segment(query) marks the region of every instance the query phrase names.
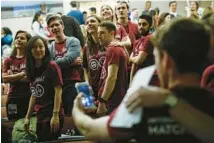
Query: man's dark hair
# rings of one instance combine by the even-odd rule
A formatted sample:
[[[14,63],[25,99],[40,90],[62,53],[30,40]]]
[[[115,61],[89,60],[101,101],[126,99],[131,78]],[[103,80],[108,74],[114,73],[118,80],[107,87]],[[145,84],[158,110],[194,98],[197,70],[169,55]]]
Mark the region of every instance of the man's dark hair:
[[[152,17],[154,17],[156,14],[156,10],[152,9],[147,13]]]
[[[121,0],[117,1],[117,3],[122,4],[126,4],[127,9],[129,10],[129,6],[127,2],[125,1],[119,1]]]
[[[96,14],[96,8],[95,7],[91,7],[88,9]]]
[[[153,9],[157,12],[155,13],[159,15],[160,11],[160,10],[157,6],[156,8]]]
[[[150,28],[152,25],[152,17],[150,15],[146,14],[143,14],[139,16],[139,19],[146,19],[149,24]]]
[[[49,14],[51,15],[47,15],[46,20],[48,27],[50,23],[50,22],[54,20],[59,20],[60,24],[64,25],[62,18],[60,16],[53,14]]]
[[[26,70],[27,78],[31,81],[35,80],[36,76],[40,76],[36,74],[38,74],[39,73],[35,73],[35,61],[31,51],[34,46],[35,42],[39,39],[44,43],[45,47],[45,55],[42,61],[42,63],[41,68],[44,69],[51,60],[51,55],[49,50],[48,47],[47,41],[42,38],[43,37],[37,36],[35,36],[31,38],[28,43],[26,50]]]
[[[83,14],[87,14],[87,12],[85,11],[83,11]]]
[[[76,8],[77,6],[77,2],[72,0],[70,3],[71,7]]]
[[[103,23],[102,21],[99,25],[99,26],[104,27],[105,27],[109,30],[107,31],[116,31],[116,27],[114,23],[113,22],[105,21]]]
[[[176,66],[177,71],[180,73],[191,73],[191,72],[200,74],[207,56],[209,49],[211,45],[210,39],[211,33],[209,27],[205,25],[200,21],[192,19],[184,18],[182,19],[178,19],[174,21],[169,25],[165,25],[157,30],[157,32],[152,36],[151,40],[153,44],[157,47],[160,52],[160,56],[162,56],[163,51],[166,51],[168,54],[173,60]]]
[[[177,5],[177,2],[175,1],[171,1],[169,2],[169,6],[170,8],[171,4],[176,3]]]

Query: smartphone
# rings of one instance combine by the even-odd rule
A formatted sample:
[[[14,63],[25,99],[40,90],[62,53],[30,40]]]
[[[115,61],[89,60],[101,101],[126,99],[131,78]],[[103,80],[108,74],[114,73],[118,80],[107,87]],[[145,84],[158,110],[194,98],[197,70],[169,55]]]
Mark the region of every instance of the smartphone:
[[[83,106],[87,108],[94,107],[95,107],[94,100],[89,88],[89,86],[90,86],[88,82],[79,82],[75,84],[75,87],[77,91],[77,93],[81,93],[79,92],[83,93],[82,102]]]

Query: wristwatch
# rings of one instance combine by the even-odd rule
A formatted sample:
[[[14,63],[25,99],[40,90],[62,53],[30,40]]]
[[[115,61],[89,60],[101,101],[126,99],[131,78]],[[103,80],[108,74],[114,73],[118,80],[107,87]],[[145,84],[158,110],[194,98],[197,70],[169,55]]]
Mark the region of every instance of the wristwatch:
[[[170,108],[171,108],[175,107],[178,103],[179,99],[172,93],[170,94],[165,98],[164,103],[164,104]]]
[[[98,100],[100,103],[105,103],[106,105],[107,101],[101,97],[99,97]]]

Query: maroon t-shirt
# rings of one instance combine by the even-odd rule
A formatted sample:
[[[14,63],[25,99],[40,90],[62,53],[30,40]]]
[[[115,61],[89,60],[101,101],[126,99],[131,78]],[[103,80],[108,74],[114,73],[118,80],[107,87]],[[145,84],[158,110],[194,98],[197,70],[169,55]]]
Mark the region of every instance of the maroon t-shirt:
[[[128,35],[126,31],[122,25],[117,24],[116,27],[117,29],[116,30],[115,39],[119,41],[123,41],[127,40],[127,37]]]
[[[108,132],[110,137],[115,140],[116,139],[118,143],[121,142],[121,143],[128,142],[124,139],[128,140],[135,137],[137,143],[156,143],[160,142],[167,143],[202,143],[202,141],[197,138],[190,133],[187,128],[172,118],[169,113],[169,109],[164,106],[160,107],[148,107],[150,108],[143,107],[143,112],[140,124],[132,125],[134,126],[130,128],[126,128],[112,127],[111,123],[115,116],[118,109],[115,109],[110,115],[107,124]],[[212,98],[211,93],[202,88],[194,87],[177,86],[170,90],[179,98],[181,98],[199,110],[213,117],[214,115],[214,110],[210,107],[212,107],[214,103],[214,99]],[[119,139],[123,139],[122,141]]]
[[[92,55],[90,55],[88,50],[87,48],[89,47],[85,46],[83,49],[83,67],[88,70],[90,79],[89,80],[91,87],[92,85],[93,90],[98,91],[99,84],[100,78],[101,73],[103,64],[105,59],[106,53],[106,51],[103,51],[99,50]]]
[[[113,92],[112,92],[110,97],[107,102],[108,105],[111,106],[115,106],[119,105],[123,98],[125,94],[128,87],[127,72],[127,57],[125,51],[122,47],[108,47],[106,53],[106,58],[103,65],[102,72],[100,77],[99,90],[98,96],[101,96],[103,92],[104,87],[106,82],[106,79],[108,75],[108,66],[112,64],[114,64],[118,66],[118,71],[117,78]]]
[[[82,66],[78,65],[71,65],[70,67],[66,68],[61,68],[62,75],[63,81],[68,81],[72,80],[77,81],[81,81],[81,77],[79,68]],[[67,52],[66,44],[66,40],[62,43],[55,43],[55,58],[58,59],[56,58],[60,58],[64,57],[64,56]]]
[[[61,72],[59,67],[55,62],[51,61],[47,66],[45,69],[42,69],[39,68],[34,71],[37,73],[41,73],[41,76],[36,77],[36,79],[35,80],[31,82],[31,88],[30,86],[32,96],[36,96],[36,103],[35,108],[34,108],[37,113],[37,117],[39,122],[43,122],[48,121],[51,119],[53,112],[54,104],[54,100],[55,94],[54,87],[58,86],[62,86],[63,82],[62,81],[62,77]],[[60,114],[62,115],[63,114],[62,107],[61,110]],[[42,70],[44,70],[43,73]]]
[[[12,57],[8,57],[4,62],[3,69],[3,73],[7,73],[9,70],[14,74],[16,74],[22,72],[26,70],[26,57],[18,58],[11,56]],[[24,98],[26,96],[30,97],[30,87],[29,82],[28,82],[14,81],[16,82],[11,82],[10,84],[8,98]]]
[[[140,51],[142,51],[148,54],[147,55],[147,56],[143,63],[140,65],[138,65],[137,69],[138,69],[142,68],[147,67],[154,64],[155,63],[154,61],[153,50],[154,48],[150,40],[151,35],[148,35],[139,39],[134,42],[133,51],[134,56],[137,56],[138,55]]]
[[[132,45],[135,43],[133,42],[139,38],[138,25],[137,24],[130,21],[128,21],[128,25],[127,26],[123,26],[130,39]],[[129,52],[130,55],[132,51],[132,50],[127,51]],[[120,25],[122,24],[118,23],[116,24]]]
[[[134,42],[133,51],[133,55],[136,56],[138,55],[140,51],[142,51],[146,53],[147,54],[146,58],[142,64],[136,66],[135,68],[135,72],[136,74],[137,70],[150,66],[155,64],[153,52],[154,47],[151,42],[150,40],[151,36],[152,35],[148,35],[139,39]],[[160,85],[159,82],[158,76],[156,70],[155,72],[150,83],[150,84],[154,86],[158,86]]]

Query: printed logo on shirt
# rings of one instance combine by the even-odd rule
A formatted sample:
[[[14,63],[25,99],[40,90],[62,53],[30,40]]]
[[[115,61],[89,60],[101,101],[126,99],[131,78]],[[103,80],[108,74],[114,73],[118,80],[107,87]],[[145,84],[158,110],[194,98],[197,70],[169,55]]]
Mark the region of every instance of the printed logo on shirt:
[[[95,59],[91,59],[89,62],[89,65],[90,69],[95,70],[97,70],[100,66],[101,68],[105,60],[105,57],[100,57],[99,61]]]
[[[14,74],[17,70],[17,72],[21,72],[22,70],[26,68],[26,64],[21,64],[16,66],[12,65],[11,64],[10,68],[13,72],[14,70]]]
[[[95,70],[99,69],[97,68],[100,67],[100,64],[96,59],[92,59],[89,61],[89,65],[90,69]]]
[[[186,128],[185,128],[181,125],[177,123],[172,119],[168,117],[159,117],[155,118],[149,118],[148,121],[148,134],[151,135],[180,135],[186,134],[187,132]]]
[[[30,88],[32,96],[41,97],[44,95],[44,87],[42,85],[38,84],[34,87],[32,87]]]
[[[105,58],[106,57],[101,57],[99,60],[100,66],[104,64]]]
[[[67,49],[65,48],[61,49],[63,50],[56,50],[56,53],[55,51],[56,58],[61,58],[67,53]]]
[[[106,75],[106,69],[103,67],[102,66],[102,71],[100,77],[101,79],[105,79]]]

